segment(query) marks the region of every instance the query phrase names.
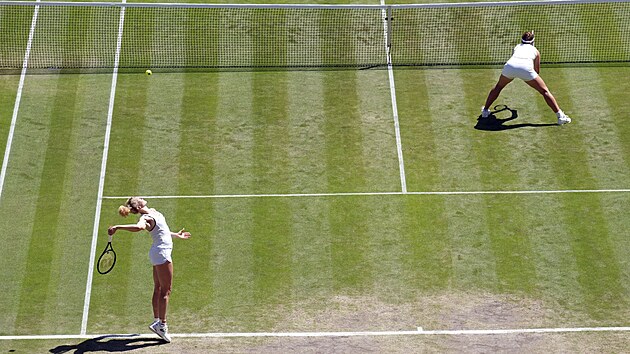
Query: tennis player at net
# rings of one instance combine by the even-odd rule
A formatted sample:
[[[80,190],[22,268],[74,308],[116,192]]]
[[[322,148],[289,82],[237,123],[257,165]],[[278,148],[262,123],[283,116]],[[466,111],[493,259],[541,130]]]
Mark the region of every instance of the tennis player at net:
[[[571,122],[571,118],[565,115],[559,106],[554,97],[539,74],[540,72],[540,52],[534,47],[534,31],[522,34],[521,43],[514,48],[512,57],[505,64],[499,79],[495,86],[489,93],[481,114],[483,118],[487,118],[490,114],[489,108],[498,97],[505,86],[511,82],[514,78],[519,78],[542,94],[548,106],[556,113],[557,119],[557,124],[561,125]]]
[[[132,232],[148,231],[153,240],[152,246],[149,252],[149,257],[153,266],[154,291],[152,301],[154,320],[148,328],[167,342],[171,342],[166,320],[167,307],[172,287],[173,273],[172,252],[173,238],[187,239],[191,237],[191,233],[181,230],[176,233],[170,230],[163,215],[158,211],[152,208],[148,208],[147,203],[144,199],[137,197],[130,197],[125,204],[120,206],[118,211],[121,216],[126,217],[131,213],[140,215],[137,224],[117,225],[109,227],[108,234],[113,235],[119,230],[124,230]]]

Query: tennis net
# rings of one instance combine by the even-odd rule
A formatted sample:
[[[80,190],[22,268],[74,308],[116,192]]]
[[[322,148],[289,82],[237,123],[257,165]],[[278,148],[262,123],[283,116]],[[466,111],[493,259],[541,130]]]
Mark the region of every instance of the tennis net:
[[[251,5],[48,2],[16,1],[0,1],[0,69],[18,69],[22,67],[30,29],[34,30],[28,68],[55,69],[113,68],[120,35],[119,68],[307,68],[344,67],[361,68],[394,66],[467,65],[495,65],[504,63],[523,31],[535,30],[543,63],[594,63],[630,61],[630,0],[550,0],[546,1],[405,5]],[[36,21],[32,21],[36,6],[39,12]],[[125,16],[120,26],[123,7]]]

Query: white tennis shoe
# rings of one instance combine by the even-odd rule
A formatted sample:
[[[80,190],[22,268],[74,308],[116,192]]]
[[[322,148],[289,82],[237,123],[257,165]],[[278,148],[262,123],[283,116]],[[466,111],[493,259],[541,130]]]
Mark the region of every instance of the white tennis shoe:
[[[158,331],[158,327],[160,323],[160,321],[159,320],[155,320],[155,321],[151,323],[148,327],[154,333],[159,335]]]
[[[557,124],[560,125],[566,124],[571,122],[572,121],[571,118],[565,115],[563,115],[559,117],[558,118]]]
[[[490,116],[490,111],[484,107],[482,107],[481,114],[482,118],[488,118],[489,114]]]
[[[165,341],[169,343],[171,342],[171,338],[168,332],[168,326],[164,323],[159,322],[161,321],[155,321],[155,322],[150,325],[149,324],[149,329],[155,333],[159,336]]]

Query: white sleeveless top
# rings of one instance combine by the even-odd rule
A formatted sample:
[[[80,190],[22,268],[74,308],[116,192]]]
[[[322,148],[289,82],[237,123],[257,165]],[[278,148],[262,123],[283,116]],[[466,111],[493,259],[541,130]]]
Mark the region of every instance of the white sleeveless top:
[[[143,218],[148,217],[152,218],[155,222],[155,225],[153,229],[149,231],[150,234],[153,240],[152,248],[172,248],[173,243],[172,239],[171,232],[166,222],[165,217],[161,213],[154,209],[149,209],[149,213],[143,215]]]
[[[519,44],[514,47],[512,57],[508,61],[508,63],[519,63],[524,64],[526,60],[533,66],[533,61],[537,55],[537,49],[533,45],[529,44]]]

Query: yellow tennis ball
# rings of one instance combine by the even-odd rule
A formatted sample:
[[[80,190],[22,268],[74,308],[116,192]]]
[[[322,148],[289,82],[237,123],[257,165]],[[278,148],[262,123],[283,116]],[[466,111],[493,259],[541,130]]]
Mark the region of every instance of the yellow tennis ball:
[[[152,75],[152,71],[149,69],[148,68],[145,72],[145,73],[147,76],[151,76]]]

